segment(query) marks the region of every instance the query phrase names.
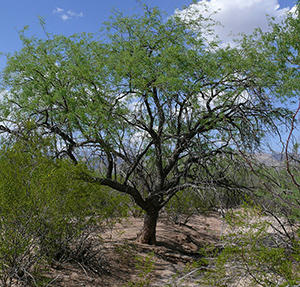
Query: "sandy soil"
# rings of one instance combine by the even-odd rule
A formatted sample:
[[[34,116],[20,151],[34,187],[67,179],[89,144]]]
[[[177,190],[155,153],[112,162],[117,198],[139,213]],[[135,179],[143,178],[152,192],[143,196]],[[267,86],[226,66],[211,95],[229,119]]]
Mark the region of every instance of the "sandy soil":
[[[219,238],[223,228],[223,223],[218,214],[212,214],[208,216],[195,216],[190,218],[189,222],[185,225],[181,225],[175,224],[162,217],[158,224],[157,231],[157,246],[150,246],[136,242],[137,233],[142,229],[142,218],[135,218],[131,217],[123,220],[112,228],[99,235],[95,240],[99,240],[99,245],[103,259],[103,265],[106,271],[100,276],[91,272],[79,264],[64,264],[48,271],[54,281],[48,286],[56,286],[77,287],[81,286],[90,287],[151,286],[180,286],[178,278],[186,272],[188,264],[200,258],[199,251],[203,246],[210,245],[217,246]],[[199,286],[186,276],[184,286]],[[152,282],[148,285],[138,285],[139,282],[148,282]]]

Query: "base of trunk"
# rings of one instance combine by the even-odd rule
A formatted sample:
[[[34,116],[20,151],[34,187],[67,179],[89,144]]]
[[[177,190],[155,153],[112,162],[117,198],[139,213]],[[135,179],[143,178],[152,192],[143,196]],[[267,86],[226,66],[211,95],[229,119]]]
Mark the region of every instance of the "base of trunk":
[[[138,237],[138,241],[144,244],[155,245],[156,243],[156,229],[158,217],[158,211],[150,211],[152,212],[147,212],[144,217],[144,223],[143,228],[141,232]]]

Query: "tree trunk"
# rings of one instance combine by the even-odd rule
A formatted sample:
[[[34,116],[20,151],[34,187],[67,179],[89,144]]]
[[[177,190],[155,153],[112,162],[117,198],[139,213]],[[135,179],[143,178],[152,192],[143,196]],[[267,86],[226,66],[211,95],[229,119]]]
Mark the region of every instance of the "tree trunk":
[[[149,210],[151,211],[147,211],[144,217],[144,223],[142,231],[140,235],[139,236],[139,241],[142,243],[151,245],[155,245],[156,243],[156,229],[159,211],[157,210]]]

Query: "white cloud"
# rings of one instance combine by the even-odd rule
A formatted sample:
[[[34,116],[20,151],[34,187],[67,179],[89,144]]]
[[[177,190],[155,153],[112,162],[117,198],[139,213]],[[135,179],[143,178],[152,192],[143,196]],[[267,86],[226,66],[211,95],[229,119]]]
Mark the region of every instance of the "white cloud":
[[[57,7],[53,10],[53,13],[61,13],[65,10],[64,9]]]
[[[83,12],[77,13],[73,11],[69,10],[68,9],[67,14],[71,17],[83,17]]]
[[[69,19],[71,19],[71,17],[65,14],[62,14],[61,17],[61,19],[65,21]]]
[[[279,21],[291,10],[296,9],[294,8],[290,9],[289,7],[281,8],[277,0],[210,0],[212,1],[202,0],[195,4],[190,5],[187,9],[180,11],[176,9],[175,14],[179,15],[186,18],[188,13],[192,12],[196,15],[201,15],[205,17],[212,15],[212,19],[222,24],[217,26],[216,26],[214,30],[224,44],[232,44],[232,39],[240,33],[250,34],[255,28],[259,27],[263,30],[266,31],[268,27],[268,20],[266,15],[273,17]]]
[[[69,10],[65,12],[65,10],[61,8],[57,7],[53,10],[53,14],[58,14],[59,17],[64,21],[69,20],[73,18],[78,18],[83,17],[83,12],[80,12],[78,13],[71,10]]]

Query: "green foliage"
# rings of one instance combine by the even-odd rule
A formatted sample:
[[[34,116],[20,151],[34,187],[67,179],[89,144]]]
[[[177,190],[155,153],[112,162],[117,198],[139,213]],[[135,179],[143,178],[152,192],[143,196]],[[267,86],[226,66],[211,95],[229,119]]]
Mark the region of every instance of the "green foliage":
[[[286,245],[286,241],[278,236],[278,229],[272,227],[274,223],[274,219],[262,216],[259,209],[246,208],[238,212],[233,213],[232,216],[228,216],[227,221],[231,229],[227,233],[224,237],[224,248],[214,263],[211,263],[207,271],[202,273],[200,282],[205,286],[226,286],[239,282],[248,286],[282,286],[293,286],[299,283],[299,254],[300,248],[299,241],[292,241]]]
[[[271,19],[269,32],[264,32],[259,29],[252,36],[248,37],[245,36],[243,47],[250,55],[249,60],[257,64],[253,66],[258,76],[262,74],[264,75],[264,80],[270,83],[272,87],[271,93],[282,101],[287,101],[291,95],[299,95],[299,52],[300,19],[299,14],[300,8],[300,4],[298,3],[293,14],[290,13],[279,23]]]
[[[94,249],[91,236],[102,229],[104,220],[115,214],[112,210],[118,205],[118,199],[108,195],[107,191],[78,179],[78,174],[85,168],[80,165],[74,166],[67,160],[53,160],[47,157],[28,144],[17,144],[12,148],[3,148],[0,157],[0,226],[1,230],[0,239],[0,274],[1,286],[9,286],[14,278],[34,285],[36,277],[34,272],[40,268],[42,263],[58,261],[74,261],[79,262],[95,272],[101,272],[103,267],[99,261],[96,265],[96,260],[99,252]],[[118,217],[122,214],[118,212]]]
[[[206,192],[205,195],[200,191],[190,190],[186,190],[180,191],[169,201],[164,210],[168,216],[174,223],[179,224],[186,224],[192,215],[202,214],[210,210],[219,204],[214,200],[216,195],[211,192]]]
[[[229,156],[221,155],[211,156],[202,163],[199,164],[195,163],[193,167],[194,174],[189,175],[193,180],[190,187],[179,191],[168,203],[164,209],[169,217],[176,223],[187,223],[189,219],[192,215],[203,214],[220,209],[224,211],[231,208],[236,208],[246,202],[251,198],[249,193],[253,193],[250,188],[253,183],[253,177],[250,172],[243,159],[238,156],[234,156],[229,154]]]
[[[135,259],[136,264],[135,264],[137,279],[133,281],[131,281],[125,286],[128,287],[150,287],[151,285],[151,280],[153,276],[154,267],[154,263],[153,256],[154,258],[154,253],[150,253],[145,256],[136,256]]]
[[[299,200],[300,196],[300,191],[299,187],[294,184],[288,171],[284,167],[276,168],[267,167],[263,167],[258,169],[256,175],[258,179],[258,186],[255,192],[254,197],[256,201],[263,209],[267,214],[272,215],[276,215],[281,216],[288,220],[292,224],[294,224],[300,220]],[[295,180],[299,182],[300,180],[300,172],[299,167],[297,161],[290,166],[290,171]]]

